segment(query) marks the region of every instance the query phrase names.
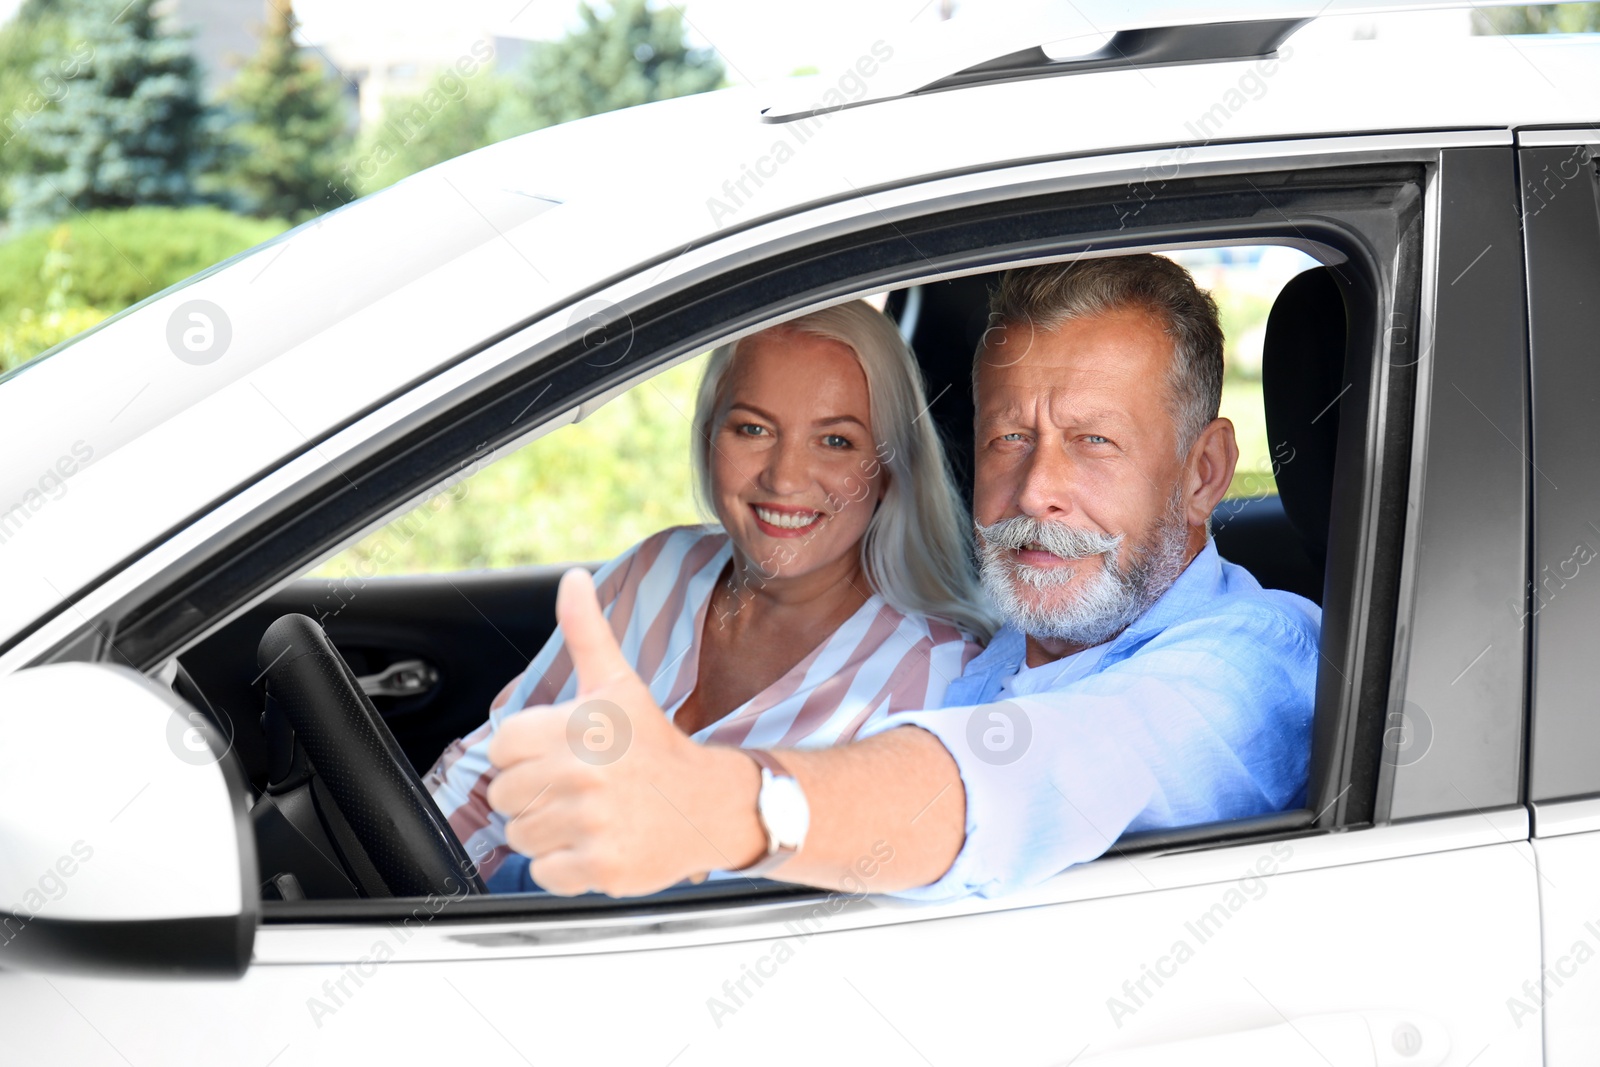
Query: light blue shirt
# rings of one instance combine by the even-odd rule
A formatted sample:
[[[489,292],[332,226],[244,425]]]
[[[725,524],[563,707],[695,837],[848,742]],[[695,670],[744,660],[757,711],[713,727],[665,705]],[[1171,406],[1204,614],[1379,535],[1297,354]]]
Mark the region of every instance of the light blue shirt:
[[[966,793],[966,840],[951,868],[935,883],[895,894],[930,901],[972,894],[994,897],[1039,883],[1067,867],[1100,856],[1125,831],[1177,827],[1264,814],[1305,805],[1321,609],[1289,592],[1264,589],[1244,568],[1223,560],[1210,540],[1162,597],[1122,633],[1104,644],[1037,668],[1024,667],[1025,637],[1008,625],[947,689],[945,708],[897,713],[863,731],[861,737],[912,723],[935,734],[955,758]]]

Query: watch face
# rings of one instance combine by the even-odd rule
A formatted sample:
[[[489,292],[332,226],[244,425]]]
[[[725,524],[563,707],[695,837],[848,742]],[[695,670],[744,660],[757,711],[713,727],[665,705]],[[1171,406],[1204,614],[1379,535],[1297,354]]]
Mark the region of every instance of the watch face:
[[[772,776],[765,771],[759,803],[761,818],[773,840],[778,846],[797,849],[802,845],[809,826],[809,807],[803,792],[795,778]]]

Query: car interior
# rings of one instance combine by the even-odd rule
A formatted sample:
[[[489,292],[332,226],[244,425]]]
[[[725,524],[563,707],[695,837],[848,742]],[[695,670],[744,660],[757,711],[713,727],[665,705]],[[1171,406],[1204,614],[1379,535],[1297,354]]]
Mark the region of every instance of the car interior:
[[[174,688],[214,716],[250,782],[264,899],[291,902],[447,893],[462,882],[481,893],[482,885],[458,845],[415,784],[449,742],[479,726],[496,691],[523,669],[554,629],[555,587],[565,563],[505,569],[405,575],[360,584],[359,593],[329,578],[302,576],[218,629],[181,658]],[[1273,464],[1277,491],[1226,500],[1213,519],[1214,537],[1223,556],[1248,568],[1264,584],[1321,601],[1348,329],[1345,297],[1330,267],[1306,269],[1284,285],[1271,306],[1261,346],[1262,413],[1274,453],[1287,461]],[[980,273],[898,288],[885,294],[884,311],[900,323],[922,367],[933,416],[969,505],[973,436],[969,379],[972,353],[987,324],[987,297],[994,275]],[[386,779],[391,791],[381,803],[418,809],[409,833],[381,841],[331,793],[326,780],[365,774]],[[298,659],[292,671],[275,666],[296,642],[338,653]],[[429,874],[417,874],[415,863],[383,863],[391,852],[426,856]],[[350,753],[366,753],[370,767],[346,766]],[[371,728],[367,716],[376,715],[387,730]]]

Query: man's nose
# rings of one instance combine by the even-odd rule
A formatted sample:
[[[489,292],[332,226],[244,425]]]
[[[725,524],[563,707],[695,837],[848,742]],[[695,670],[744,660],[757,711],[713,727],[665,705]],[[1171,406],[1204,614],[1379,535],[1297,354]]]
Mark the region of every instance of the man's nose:
[[[1049,520],[1058,519],[1073,511],[1073,489],[1076,479],[1075,463],[1061,447],[1042,442],[1030,455],[1021,473],[1022,479],[1015,503],[1022,513],[1034,518]]]
[[[777,495],[788,495],[798,493],[806,489],[812,480],[803,441],[780,437],[774,446],[768,451],[761,475],[761,483],[764,489]]]

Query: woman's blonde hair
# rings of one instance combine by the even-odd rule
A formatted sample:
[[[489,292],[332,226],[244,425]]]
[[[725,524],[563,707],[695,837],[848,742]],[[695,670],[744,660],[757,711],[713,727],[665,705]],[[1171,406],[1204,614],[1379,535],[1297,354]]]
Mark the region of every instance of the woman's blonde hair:
[[[801,333],[842,343],[856,355],[867,380],[876,457],[889,474],[884,494],[869,523],[861,548],[863,567],[876,592],[898,611],[945,617],[986,642],[995,626],[983,599],[972,562],[969,519],[962,507],[951,470],[930,418],[920,369],[894,323],[864,301],[857,300],[818,311],[768,329]],[[695,437],[692,456],[700,502],[715,515],[710,479],[710,451],[717,423],[731,401],[727,394],[728,373],[745,338],[712,351],[699,388],[693,422]]]

